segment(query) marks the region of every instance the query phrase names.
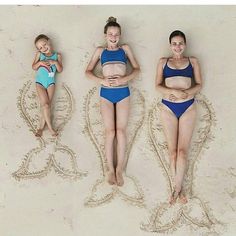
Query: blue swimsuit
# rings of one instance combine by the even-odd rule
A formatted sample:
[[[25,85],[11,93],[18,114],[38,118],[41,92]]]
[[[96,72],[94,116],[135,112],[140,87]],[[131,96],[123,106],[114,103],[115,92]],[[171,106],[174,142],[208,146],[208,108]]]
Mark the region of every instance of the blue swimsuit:
[[[42,86],[46,89],[51,85],[54,85],[55,83],[55,74],[57,70],[55,65],[51,65],[50,68],[49,68],[45,66],[40,66],[37,71],[36,76],[36,83],[40,84]],[[58,60],[58,56],[57,53],[54,53],[50,56],[46,56],[45,54],[41,53],[40,52],[40,56],[39,60],[41,61],[52,60]]]
[[[130,96],[130,91],[128,85],[124,85],[126,86],[120,86],[109,88],[111,87],[102,86],[100,92],[100,96],[106,99],[114,104],[121,101],[122,100],[127,97]],[[100,58],[102,67],[103,66],[109,64],[116,63],[127,64],[127,57],[125,51],[121,48],[117,49],[119,50],[113,50],[115,51],[104,49],[103,51]]]
[[[169,77],[180,76],[193,78],[193,68],[191,63],[189,59],[189,64],[186,68],[182,69],[173,69],[167,66],[168,58],[167,61],[163,69],[163,75],[164,79],[165,79]],[[194,103],[194,98],[191,99],[187,101],[178,103],[172,102],[162,99],[162,103],[166,105],[175,115],[178,119],[179,119],[184,112]]]

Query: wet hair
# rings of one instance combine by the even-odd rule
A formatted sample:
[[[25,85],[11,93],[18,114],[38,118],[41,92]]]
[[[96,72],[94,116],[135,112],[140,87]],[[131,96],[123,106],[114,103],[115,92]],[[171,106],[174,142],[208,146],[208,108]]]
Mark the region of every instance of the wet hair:
[[[185,35],[182,31],[178,30],[176,30],[172,32],[169,37],[169,43],[171,43],[172,38],[178,36],[182,37],[183,38],[185,43],[186,43],[186,39]]]
[[[49,40],[50,38],[47,36],[43,34],[41,34],[36,37],[34,42],[35,44],[41,39]]]
[[[117,19],[116,18],[111,16],[112,17],[109,17],[106,24],[104,28],[104,34],[108,33],[107,32],[108,27],[118,27],[120,31],[121,34],[121,29],[120,25],[116,22]]]

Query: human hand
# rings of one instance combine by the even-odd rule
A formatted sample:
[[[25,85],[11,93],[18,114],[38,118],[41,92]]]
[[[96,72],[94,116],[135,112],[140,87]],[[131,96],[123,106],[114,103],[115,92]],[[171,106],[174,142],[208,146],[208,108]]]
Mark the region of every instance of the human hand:
[[[178,99],[174,94],[170,94],[169,96],[169,100],[172,101],[176,101]]]
[[[172,93],[169,95],[169,99],[173,101],[175,101],[179,99],[186,99],[188,97],[188,93],[184,92],[186,91],[174,89],[170,92]]]
[[[54,60],[48,60],[46,61],[50,64],[48,65],[55,65],[56,63],[56,61]]]
[[[45,67],[50,68],[50,63],[47,61],[40,61],[40,66],[44,66]]]
[[[111,76],[113,77],[109,78],[110,84],[112,87],[116,87],[124,84],[125,82],[124,81],[124,77],[116,75],[117,76]]]
[[[188,95],[189,94],[185,91],[182,91],[181,98],[183,99],[187,99]]]
[[[101,80],[101,84],[107,87],[111,87],[110,81],[110,77],[105,77]]]

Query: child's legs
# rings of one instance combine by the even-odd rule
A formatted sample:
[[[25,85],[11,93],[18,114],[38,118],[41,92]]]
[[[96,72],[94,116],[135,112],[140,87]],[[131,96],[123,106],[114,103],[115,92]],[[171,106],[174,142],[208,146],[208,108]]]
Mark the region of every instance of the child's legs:
[[[50,98],[48,92],[42,85],[36,84],[36,88],[40,102],[42,109],[43,116],[45,121],[48,126],[49,130],[52,132],[54,132],[52,128],[50,113],[50,109],[51,101],[55,88],[55,86],[53,85],[48,88],[50,94]],[[43,122],[42,123],[43,125]]]

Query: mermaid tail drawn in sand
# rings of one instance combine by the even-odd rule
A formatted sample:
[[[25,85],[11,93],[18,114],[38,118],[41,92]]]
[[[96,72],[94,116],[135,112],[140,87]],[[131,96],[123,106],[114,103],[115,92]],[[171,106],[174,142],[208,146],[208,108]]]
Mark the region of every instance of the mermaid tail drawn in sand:
[[[168,202],[160,203],[152,212],[148,224],[141,223],[141,230],[163,233],[175,230],[181,225],[186,224],[197,227],[210,229],[210,231],[217,222],[211,214],[206,205],[199,197],[194,194],[193,187],[194,175],[196,163],[200,157],[200,155],[204,149],[208,148],[208,143],[213,139],[212,128],[216,122],[215,115],[210,103],[208,101],[203,95],[197,95],[197,105],[199,117],[195,132],[192,139],[192,143],[188,159],[189,165],[184,184],[184,191],[189,197],[188,202],[185,204],[177,203],[171,206]],[[150,143],[160,166],[167,181],[168,197],[173,190],[173,183],[168,161],[168,151],[160,119],[160,114],[161,102],[155,102],[154,107],[150,110],[148,120]]]
[[[60,143],[61,135],[64,127],[70,119],[73,111],[74,104],[71,92],[67,86],[63,84],[59,95],[56,99],[53,108],[54,120],[54,125],[60,134],[55,138],[47,136],[45,131],[45,136],[37,137],[37,141],[39,141],[39,146],[32,149],[27,153],[19,169],[12,174],[17,180],[31,178],[41,178],[47,175],[51,170],[53,168],[57,174],[65,178],[77,179],[87,174],[78,170],[75,153],[67,146]],[[28,126],[34,135],[36,132],[38,123],[40,119],[39,115],[40,113],[40,108],[32,81],[28,81],[20,91],[20,95],[18,98],[18,107],[21,116]]]
[[[107,170],[107,163],[105,158],[104,149],[104,129],[100,112],[99,99],[97,95],[98,92],[96,87],[95,87],[89,91],[87,96],[86,96],[84,109],[85,115],[85,132],[89,137],[96,150],[99,159],[101,172],[101,176],[96,182],[93,186],[90,196],[86,199],[85,204],[87,206],[97,206],[111,201],[114,197],[119,195],[121,198],[128,202],[139,206],[143,206],[144,202],[144,198],[143,193],[140,187],[138,186],[137,181],[134,177],[129,176],[125,174],[124,176],[125,182],[124,186],[120,187],[114,185],[112,186],[106,183],[105,178],[105,174]],[[138,132],[143,123],[144,119],[144,115],[145,107],[144,99],[141,93],[137,89],[131,88],[131,109],[128,127],[127,129],[128,139],[126,153],[126,169],[127,167],[127,163]]]

